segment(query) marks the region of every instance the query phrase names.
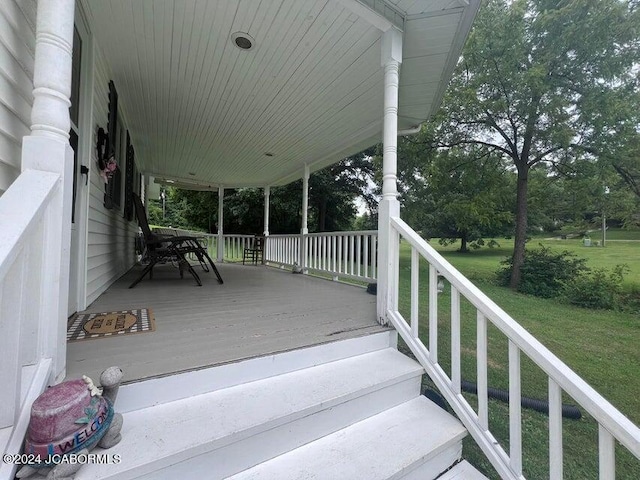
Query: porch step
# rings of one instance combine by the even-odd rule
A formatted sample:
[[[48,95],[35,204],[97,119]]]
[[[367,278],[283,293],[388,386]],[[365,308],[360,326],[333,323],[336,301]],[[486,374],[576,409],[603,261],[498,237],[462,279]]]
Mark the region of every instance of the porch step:
[[[246,383],[276,376],[384,349],[397,344],[397,332],[389,330],[378,333],[365,335],[349,339],[329,342],[311,347],[297,349],[279,353],[261,356],[218,366],[193,370],[173,375],[154,378],[126,384],[121,386],[117,402],[118,411],[124,413],[200,395]]]
[[[225,478],[411,400],[419,395],[422,367],[391,347],[318,365],[148,407],[129,411],[124,414],[123,440],[107,453],[120,455],[120,464],[84,466],[76,476],[77,480],[100,479],[202,479]],[[140,382],[139,389],[147,382]],[[149,395],[158,389],[158,384]],[[116,407],[119,411],[119,398]]]
[[[464,460],[451,469],[438,478],[437,480],[488,480],[486,476],[481,473],[470,464]]]
[[[320,439],[234,476],[229,480],[267,480],[271,479],[288,480],[311,479],[335,480],[350,479],[385,480],[390,479],[432,480],[436,478],[461,456],[461,440],[467,433],[460,423],[426,398],[421,396],[410,401]]]

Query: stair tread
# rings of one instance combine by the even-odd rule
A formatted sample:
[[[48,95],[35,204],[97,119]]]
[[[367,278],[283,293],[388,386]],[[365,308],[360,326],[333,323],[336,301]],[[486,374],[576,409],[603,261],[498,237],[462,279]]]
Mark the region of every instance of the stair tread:
[[[76,476],[77,480],[112,478],[120,473],[139,468],[142,473],[184,460],[311,414],[377,389],[422,374],[423,370],[417,363],[391,348],[377,351],[321,365],[135,411],[124,414],[123,440],[107,452],[121,455],[121,463],[114,465],[94,465],[83,467]]]
[[[401,405],[369,418],[230,477],[229,480],[263,480],[276,478],[280,480],[309,479],[336,480],[346,478],[376,480],[395,478],[406,473],[459,442],[466,434],[466,430],[458,420],[424,397],[420,396]]]
[[[465,459],[450,470],[437,479],[440,480],[487,480],[487,477],[482,474],[469,463]]]

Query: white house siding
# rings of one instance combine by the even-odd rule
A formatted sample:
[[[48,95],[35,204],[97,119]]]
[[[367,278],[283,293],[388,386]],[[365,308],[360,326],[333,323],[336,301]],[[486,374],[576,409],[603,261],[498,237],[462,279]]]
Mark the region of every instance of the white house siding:
[[[16,179],[20,172],[22,138],[30,133],[29,127],[32,101],[35,36],[36,0],[6,0],[0,3],[0,195],[5,192],[11,183]]]
[[[130,222],[123,217],[124,201],[124,162],[120,165],[123,170],[123,181],[121,207],[108,210],[103,206],[105,185],[98,173],[96,148],[93,148],[90,180],[89,199],[88,232],[87,265],[87,306],[91,303],[135,263],[134,238],[138,230],[136,219]],[[96,144],[97,127],[107,130],[108,108],[108,84],[112,76],[98,45],[95,51],[95,71],[93,101],[93,124],[94,128],[92,145]],[[128,127],[122,111],[126,107],[120,98],[118,105],[118,110],[125,126]]]

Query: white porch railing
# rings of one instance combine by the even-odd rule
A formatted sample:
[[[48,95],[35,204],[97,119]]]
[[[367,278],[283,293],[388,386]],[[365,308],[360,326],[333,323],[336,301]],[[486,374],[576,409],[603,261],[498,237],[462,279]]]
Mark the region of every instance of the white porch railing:
[[[267,237],[265,253],[265,262],[285,266],[299,265],[306,271],[330,275],[336,280],[340,277],[369,282],[375,281],[377,273],[377,231],[356,231],[315,233],[303,235],[271,235]]]
[[[223,234],[224,248],[224,255],[223,260],[233,262],[242,260],[244,249],[250,246],[251,241],[254,237],[253,235],[237,234]],[[217,257],[217,253],[218,235],[188,230],[163,227],[155,227],[154,231],[161,234],[197,237],[200,242],[205,246],[209,255],[214,259]]]
[[[282,266],[292,266],[295,264],[300,265],[301,245],[301,234],[278,234],[268,236],[266,241],[264,255],[266,263]]]
[[[264,263],[290,267],[296,264],[300,266],[306,271],[331,275],[334,279],[345,278],[366,282],[374,282],[377,277],[378,232],[375,230],[363,231],[329,232],[325,233],[272,235],[266,237],[264,256]],[[242,261],[244,249],[250,246],[254,236],[241,234],[224,234],[224,261],[233,262]],[[206,243],[206,247],[210,256],[216,259],[218,238],[217,234],[210,234],[185,230],[164,228],[155,228],[154,231],[164,234],[187,235],[196,236]],[[306,254],[302,255],[301,246]]]
[[[617,441],[640,459],[640,429],[636,426],[476,287],[405,223],[400,218],[391,217],[392,232],[408,241],[411,246],[411,306],[409,323],[398,310],[398,282],[389,282],[393,290],[387,316],[476,441],[503,479],[522,479],[522,447],[520,357],[522,351],[548,376],[549,390],[549,442],[550,478],[554,480],[563,478],[562,425],[562,391],[566,392],[597,421],[599,428],[599,467],[601,480],[615,479],[615,445]],[[487,382],[487,329],[488,321],[509,339],[509,453],[506,452],[489,429]],[[460,298],[461,294],[477,309],[477,358],[478,412],[463,397],[461,390]],[[451,377],[442,369],[438,359],[438,326],[437,287],[438,275],[444,276],[451,283]],[[425,346],[418,336],[419,255],[429,263],[429,347]],[[397,263],[391,276],[397,279],[398,267]]]
[[[314,233],[303,236],[306,247],[306,260],[304,268],[313,272],[331,274],[334,278],[343,277],[363,281],[375,281],[377,268],[377,231],[334,232],[326,233]]]
[[[10,187],[0,200],[0,318],[0,350],[3,360],[0,375],[0,452],[16,453],[20,451],[29,420],[30,405],[43,390],[51,379],[58,334],[59,288],[54,288],[56,282],[60,282],[59,267],[54,265],[60,254],[60,212],[53,212],[52,199],[61,194],[60,175],[53,173],[26,169]],[[12,466],[2,462],[0,466],[0,478],[12,478]]]
[[[223,234],[224,242],[224,260],[229,261],[242,261],[244,249],[249,247],[254,236],[253,235],[233,234]]]

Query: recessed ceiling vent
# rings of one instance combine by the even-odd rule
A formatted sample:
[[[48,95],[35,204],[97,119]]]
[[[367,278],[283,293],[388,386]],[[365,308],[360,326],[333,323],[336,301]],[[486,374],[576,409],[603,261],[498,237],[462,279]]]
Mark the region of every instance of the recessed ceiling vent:
[[[246,51],[251,50],[255,48],[255,40],[248,34],[244,32],[236,32],[231,35],[231,39],[233,43],[236,47]]]

